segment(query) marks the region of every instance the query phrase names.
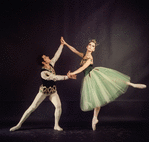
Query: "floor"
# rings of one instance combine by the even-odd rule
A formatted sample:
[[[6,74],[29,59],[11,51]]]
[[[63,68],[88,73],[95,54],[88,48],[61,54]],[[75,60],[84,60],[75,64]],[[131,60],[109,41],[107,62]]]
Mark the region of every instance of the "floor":
[[[11,141],[18,142],[69,142],[73,142],[71,141],[78,142],[149,142],[149,123],[145,122],[103,122],[98,123],[96,131],[92,131],[91,127],[88,122],[76,123],[64,123],[60,125],[63,127],[64,131],[57,131],[53,130],[52,124],[48,123],[42,123],[44,122],[40,123],[26,123],[22,126],[20,130],[13,132],[9,132],[9,128],[15,124],[8,123],[10,124],[1,125],[0,132],[0,142],[13,142]]]

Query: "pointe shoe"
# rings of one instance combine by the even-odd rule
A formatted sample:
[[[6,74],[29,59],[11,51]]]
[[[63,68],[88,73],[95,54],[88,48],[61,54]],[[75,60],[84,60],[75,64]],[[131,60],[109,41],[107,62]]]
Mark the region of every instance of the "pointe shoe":
[[[92,128],[94,132],[96,129],[96,125],[98,122],[98,120],[94,118],[92,120]]]
[[[142,84],[135,84],[134,87],[135,88],[143,89],[147,87],[146,85]]]
[[[11,131],[15,131],[17,130],[22,126],[17,126],[17,125],[13,127],[9,130]]]
[[[92,124],[92,130],[95,131],[96,129],[96,124]]]
[[[55,130],[59,131],[63,131],[63,129],[59,126],[55,126],[54,129]]]

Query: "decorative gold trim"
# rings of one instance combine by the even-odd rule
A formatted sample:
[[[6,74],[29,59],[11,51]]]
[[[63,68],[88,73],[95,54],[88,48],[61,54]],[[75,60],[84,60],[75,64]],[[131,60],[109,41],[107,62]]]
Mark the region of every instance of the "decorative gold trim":
[[[54,74],[55,76],[56,74],[56,73],[53,67],[52,68],[51,64],[49,69],[43,67],[43,69],[45,69],[49,71],[49,72]]]
[[[51,88],[51,85],[48,89],[46,86],[42,86],[40,87],[40,91],[44,93],[45,94],[52,94],[56,92],[57,90],[56,85],[53,85]]]

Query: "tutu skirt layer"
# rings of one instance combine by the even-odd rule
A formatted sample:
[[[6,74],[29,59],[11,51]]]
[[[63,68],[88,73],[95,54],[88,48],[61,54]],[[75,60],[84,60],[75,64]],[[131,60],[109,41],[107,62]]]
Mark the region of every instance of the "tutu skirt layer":
[[[130,82],[130,77],[115,70],[103,67],[96,67],[90,71],[84,78],[82,83],[81,92],[81,99],[80,104],[82,112],[83,111],[89,111],[94,109],[94,108],[103,106],[110,102],[114,100],[122,94],[126,92],[128,88],[128,86],[126,82]]]

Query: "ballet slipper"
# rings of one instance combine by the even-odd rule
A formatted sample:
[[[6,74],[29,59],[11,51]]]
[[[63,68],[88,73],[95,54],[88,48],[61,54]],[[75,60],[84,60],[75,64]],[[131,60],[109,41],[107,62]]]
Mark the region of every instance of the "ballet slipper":
[[[63,131],[63,129],[59,126],[55,126],[54,129],[55,130],[59,131]]]
[[[17,125],[13,127],[9,130],[11,131],[15,131],[17,130],[22,126],[19,125]]]
[[[143,89],[147,87],[146,85],[142,84],[134,84],[134,88],[136,88]]]

